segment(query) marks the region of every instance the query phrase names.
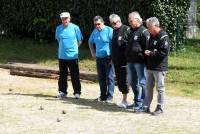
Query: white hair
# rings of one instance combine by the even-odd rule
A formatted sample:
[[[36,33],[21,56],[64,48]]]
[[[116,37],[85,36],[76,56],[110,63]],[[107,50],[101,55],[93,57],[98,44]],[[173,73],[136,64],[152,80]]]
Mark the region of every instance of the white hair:
[[[148,25],[153,26],[151,25],[155,26],[160,27],[160,23],[158,19],[159,18],[153,17],[151,17],[147,19],[146,22],[147,27]]]
[[[137,11],[135,11],[130,13],[129,12],[129,17],[133,18],[137,20],[138,20],[139,23],[142,24],[142,19],[140,15]]]
[[[119,15],[115,14],[111,14],[109,17],[109,19],[111,23],[115,21],[120,21],[121,23],[121,17],[120,19]]]

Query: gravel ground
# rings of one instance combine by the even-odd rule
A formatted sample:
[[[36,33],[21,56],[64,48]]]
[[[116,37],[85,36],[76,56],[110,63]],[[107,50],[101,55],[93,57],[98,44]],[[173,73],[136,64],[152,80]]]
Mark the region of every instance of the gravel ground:
[[[159,134],[200,134],[200,100],[178,97],[167,96],[166,110],[164,114],[158,117],[154,117],[148,114],[136,114],[131,111],[133,110],[126,110],[118,108],[115,104],[120,103],[121,96],[116,87],[114,98],[114,102],[111,104],[97,102],[93,100],[97,97],[99,93],[98,84],[92,83],[82,83],[82,93],[80,101],[73,98],[71,84],[69,84],[69,93],[68,97],[62,100],[55,98],[55,95],[57,91],[57,81],[53,80],[13,76],[9,75],[9,71],[4,69],[0,69],[0,133],[5,134],[83,134]],[[130,104],[131,102],[133,94],[130,92],[129,99]],[[155,107],[155,99],[152,106],[152,111]]]

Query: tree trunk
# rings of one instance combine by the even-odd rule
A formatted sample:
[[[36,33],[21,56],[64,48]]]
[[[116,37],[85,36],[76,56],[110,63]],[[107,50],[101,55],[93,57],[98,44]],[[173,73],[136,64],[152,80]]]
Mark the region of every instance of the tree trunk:
[[[197,0],[191,0],[190,5],[190,7],[188,13],[188,29],[186,34],[187,38],[191,38],[189,39],[197,37]]]

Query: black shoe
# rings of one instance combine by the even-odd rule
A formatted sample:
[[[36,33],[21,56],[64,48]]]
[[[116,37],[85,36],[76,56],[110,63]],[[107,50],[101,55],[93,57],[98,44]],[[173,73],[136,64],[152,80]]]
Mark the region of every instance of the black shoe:
[[[163,111],[161,107],[161,105],[157,105],[157,106],[154,112],[152,112],[153,117],[154,116],[157,116],[163,113]]]
[[[106,99],[101,99],[101,97],[97,97],[99,98],[94,99],[94,101],[102,102],[106,102]]]

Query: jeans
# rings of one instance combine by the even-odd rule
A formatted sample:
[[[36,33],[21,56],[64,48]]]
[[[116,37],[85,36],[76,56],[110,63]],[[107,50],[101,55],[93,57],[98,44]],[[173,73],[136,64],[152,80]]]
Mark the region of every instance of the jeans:
[[[106,57],[104,58],[96,58],[96,62],[98,77],[98,79],[100,87],[100,96],[101,100],[111,99],[113,98],[114,88],[114,68],[110,57]]]
[[[135,107],[141,107],[146,94],[146,85],[145,64],[141,63],[128,63],[128,81],[129,81],[128,83],[129,87],[132,86],[132,88],[134,95],[134,99]]]
[[[153,89],[156,83],[156,88],[158,92],[157,100],[157,104],[160,105],[162,106],[160,107],[163,107],[165,98],[164,99],[165,95],[164,79],[165,78],[166,72],[162,71],[158,71],[148,70],[147,73],[148,73],[147,76],[147,94],[144,100],[144,105],[148,107],[150,107],[151,101],[152,103],[153,95]]]
[[[59,71],[60,73],[58,83],[59,91],[63,92],[63,93],[67,94],[67,90],[68,86],[67,82],[68,72],[68,68],[70,72],[72,85],[74,90],[74,94],[81,94],[81,86],[79,76],[79,72],[78,59],[71,60],[67,60],[59,59]]]

